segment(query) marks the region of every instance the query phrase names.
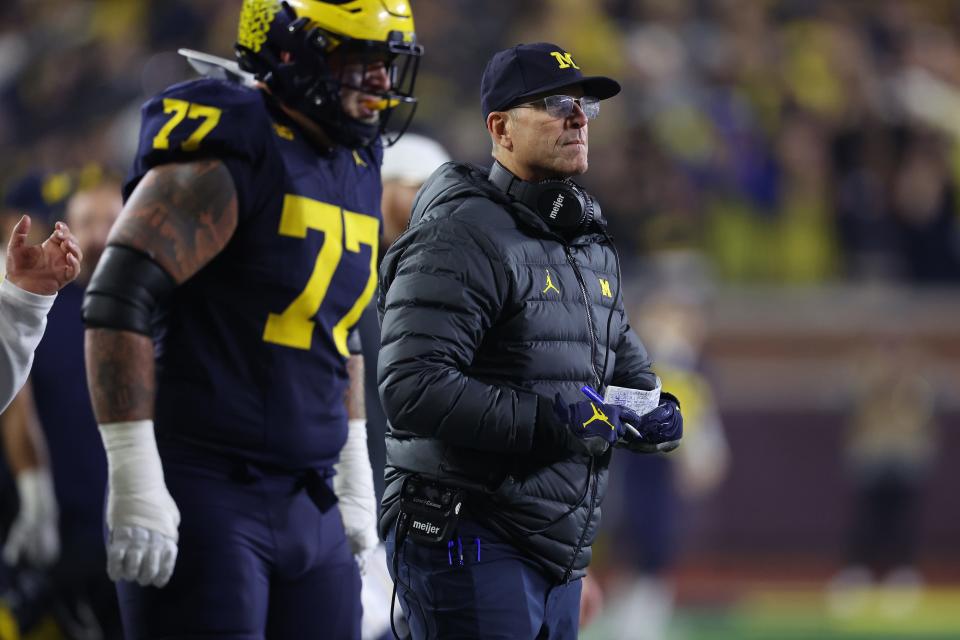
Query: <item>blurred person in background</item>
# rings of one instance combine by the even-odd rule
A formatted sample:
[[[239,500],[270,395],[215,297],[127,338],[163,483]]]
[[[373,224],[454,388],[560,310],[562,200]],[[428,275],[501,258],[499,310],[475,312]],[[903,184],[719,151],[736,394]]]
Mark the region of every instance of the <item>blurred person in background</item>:
[[[375,290],[380,217],[382,136],[389,121],[396,123],[391,139],[405,129],[420,54],[409,6],[404,0],[304,1],[245,0],[241,10],[237,51],[241,72],[225,60],[215,65],[224,79],[204,78],[173,86],[145,103],[138,155],[124,191],[126,203],[84,298],[88,381],[108,461],[107,570],[117,585],[125,632],[129,639],[213,635],[236,638],[289,637],[359,638],[361,620],[359,562],[377,545],[372,478],[363,420],[347,421],[363,388],[349,375],[347,338]]]
[[[671,572],[681,551],[682,529],[696,503],[714,491],[725,476],[730,463],[730,452],[710,382],[702,371],[701,351],[706,334],[706,311],[701,294],[689,286],[674,285],[645,299],[637,328],[645,344],[650,344],[650,354],[663,385],[677,392],[684,401],[684,445],[671,455],[633,456],[620,461],[611,475],[611,493],[618,497],[618,503],[611,508],[612,525],[602,544],[609,548],[611,565],[604,568],[611,576],[606,586],[609,607],[603,614],[601,626],[615,637],[639,640],[664,640],[668,638],[674,607],[674,590]]]
[[[29,245],[40,244],[52,231],[54,240],[61,232],[60,224],[52,221],[62,216],[64,201],[68,194],[69,183],[62,174],[32,171],[6,184],[0,216],[4,263],[8,257],[7,250],[15,240],[22,245],[18,251],[18,261],[22,261],[23,252],[36,253],[36,248]],[[4,429],[4,455],[0,460],[0,466],[10,472],[3,475],[2,517],[5,531],[9,528],[17,514],[19,503],[34,505],[30,498],[50,488],[41,474],[22,473],[22,468],[9,469],[5,459],[14,456],[31,463],[39,445],[34,441],[37,431],[26,434],[10,432]],[[6,353],[6,362],[15,368],[22,368],[22,380],[26,379],[35,348],[40,341],[46,324],[47,310],[55,303],[56,296],[33,296],[27,302],[39,302],[23,307],[28,314],[17,319],[6,317],[6,322],[28,320],[28,326],[5,327],[14,330],[14,335],[2,345],[6,351],[12,348],[23,352],[15,354]],[[21,576],[16,570],[5,566],[6,571],[0,572],[0,598],[3,602],[2,613],[10,616],[9,623],[14,632],[18,624],[32,626],[44,612],[39,608],[20,608],[11,612],[5,609],[15,603]],[[58,542],[54,532],[28,541],[33,562],[40,564],[48,562],[57,551]],[[4,314],[12,312],[19,296],[4,295]],[[8,397],[3,406],[12,399],[22,383],[12,379]],[[20,410],[17,406],[8,407],[1,420],[8,420]],[[30,513],[33,518],[42,519],[41,513]],[[11,286],[9,282],[3,282],[5,292]],[[16,232],[26,233],[23,237],[13,237]],[[30,214],[26,220],[23,213]]]
[[[440,166],[450,160],[448,153],[437,141],[422,135],[407,133],[395,144],[384,149],[381,177],[383,185],[382,205],[383,225],[380,248],[381,256],[407,227],[416,193],[429,176]],[[377,390],[377,361],[380,345],[380,328],[375,296],[358,323],[357,330],[363,353],[363,373],[366,396],[365,404],[367,437],[378,505],[382,496],[384,483],[386,420]],[[390,623],[391,604],[393,583],[388,571],[384,547],[381,543],[368,560],[362,586],[363,618],[363,640],[393,639]],[[400,608],[394,606],[395,616],[394,623],[402,638],[407,632]]]
[[[385,253],[401,234],[407,229],[415,196],[428,177],[443,164],[451,160],[450,156],[441,144],[434,139],[414,133],[410,133],[384,152],[384,158],[381,172],[384,187],[382,202],[384,222],[382,237],[381,254]]]
[[[857,375],[850,378],[858,382],[848,426],[845,454],[848,475],[853,484],[852,520],[847,543],[846,567],[831,580],[828,591],[831,612],[840,616],[862,615],[869,606],[876,605],[881,614],[893,617],[909,615],[917,607],[923,584],[917,565],[919,548],[919,520],[925,481],[934,461],[937,446],[935,394],[923,375],[926,365],[922,350],[906,336],[892,336],[875,344],[860,358]],[[879,602],[870,603],[874,585],[881,586]]]
[[[676,398],[663,391],[658,406],[642,417],[623,406],[584,398],[582,387],[592,384],[602,394],[609,383],[649,392],[656,384],[645,349],[631,328],[623,308],[616,255],[598,204],[570,179],[588,168],[588,121],[598,115],[601,100],[615,96],[621,88],[612,78],[584,75],[572,54],[552,43],[521,44],[494,54],[481,79],[481,110],[496,160],[489,172],[461,163],[445,163],[419,191],[408,230],[389,248],[381,268],[379,307],[383,329],[378,374],[380,395],[389,421],[386,482],[379,530],[387,539],[387,558],[413,638],[481,637],[572,638],[578,635],[582,577],[590,561],[614,443],[639,452],[670,450],[678,445],[683,423]]]
[[[957,214],[958,202],[955,169],[951,165],[956,143],[931,131],[920,130],[903,135],[898,156],[899,162],[893,180],[891,196],[891,212],[894,218],[903,278],[908,281],[940,284],[960,282],[960,219]]]
[[[83,362],[83,327],[81,312],[84,289],[106,245],[107,236],[121,209],[120,184],[108,179],[92,186],[82,188],[68,199],[65,219],[74,233],[83,256],[80,278],[62,289],[49,314],[45,336],[38,347],[30,379],[2,418],[5,442],[21,444],[6,448],[5,455],[19,487],[19,511],[4,545],[4,561],[11,566],[43,567],[43,588],[21,594],[19,609],[23,618],[30,606],[51,611],[65,638],[120,638],[120,628],[116,597],[104,570],[102,527],[106,464],[90,402]],[[25,620],[21,622],[21,631],[27,632]]]

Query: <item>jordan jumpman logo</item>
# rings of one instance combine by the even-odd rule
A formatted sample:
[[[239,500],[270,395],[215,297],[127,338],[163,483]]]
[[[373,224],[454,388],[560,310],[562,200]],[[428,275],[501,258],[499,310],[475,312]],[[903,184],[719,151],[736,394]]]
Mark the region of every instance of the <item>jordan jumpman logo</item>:
[[[593,416],[587,421],[582,424],[584,430],[588,425],[597,420],[599,420],[605,423],[610,426],[611,430],[615,430],[615,427],[609,421],[608,417],[601,411],[597,407],[594,403],[591,403],[591,407],[593,411]]]
[[[553,282],[549,269],[546,269],[546,285],[542,292],[542,293],[546,293],[552,289],[553,290],[560,294],[560,291]]]

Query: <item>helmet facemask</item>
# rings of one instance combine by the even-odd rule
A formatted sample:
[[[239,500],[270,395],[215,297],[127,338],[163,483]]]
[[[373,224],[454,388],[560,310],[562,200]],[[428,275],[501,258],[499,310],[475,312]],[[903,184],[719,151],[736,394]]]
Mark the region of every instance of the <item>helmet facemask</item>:
[[[283,1],[279,12],[272,22],[266,44],[257,53],[239,43],[236,47],[241,66],[253,72],[281,102],[319,124],[334,141],[350,148],[364,148],[382,136],[387,144],[395,142],[409,125],[416,107],[413,91],[422,47],[412,41],[404,41],[402,33],[390,31],[386,41],[354,39],[314,26],[308,17],[297,17],[295,11]]]

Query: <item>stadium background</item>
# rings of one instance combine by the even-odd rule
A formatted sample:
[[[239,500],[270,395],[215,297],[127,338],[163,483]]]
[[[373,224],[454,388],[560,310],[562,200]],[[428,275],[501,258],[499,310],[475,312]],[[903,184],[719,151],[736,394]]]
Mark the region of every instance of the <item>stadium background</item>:
[[[669,573],[676,580],[678,608],[672,638],[960,638],[960,470],[954,461],[960,452],[960,200],[960,4],[951,1],[575,0],[421,0],[414,5],[418,36],[426,48],[416,91],[421,103],[411,130],[435,137],[459,160],[488,164],[489,141],[479,114],[479,74],[491,52],[518,42],[549,40],[565,45],[585,72],[611,74],[625,86],[621,96],[603,104],[600,118],[591,125],[591,169],[582,181],[601,202],[622,253],[627,298],[639,325],[651,300],[667,300],[696,315],[703,341],[697,368],[711,383],[729,444],[730,468],[713,493],[681,502],[675,536],[680,551]],[[104,173],[124,173],[134,151],[139,104],[154,91],[193,74],[176,49],[183,46],[230,57],[238,0],[5,0],[0,6],[0,186],[8,216],[25,210],[52,221],[70,191]],[[883,367],[897,371],[922,389],[920,426],[898,441],[918,444],[919,493],[914,516],[922,590],[909,594],[910,606],[894,615],[868,603],[852,615],[837,615],[828,586],[844,565],[854,505],[850,427],[879,403],[884,390],[859,391]],[[616,597],[619,540],[607,538],[598,547],[597,574]],[[584,636],[611,638],[602,618]]]

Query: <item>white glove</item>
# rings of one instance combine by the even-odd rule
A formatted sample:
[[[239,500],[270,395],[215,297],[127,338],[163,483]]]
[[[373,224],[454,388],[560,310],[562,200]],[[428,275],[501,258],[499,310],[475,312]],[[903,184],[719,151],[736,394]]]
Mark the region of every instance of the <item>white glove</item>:
[[[110,579],[115,581],[122,580],[136,581],[142,586],[152,585],[158,587],[164,586],[169,580],[173,572],[179,548],[174,540],[155,531],[140,527],[121,526],[111,531],[107,549],[107,572]]]
[[[152,420],[100,424],[100,431],[106,452],[108,468],[107,524],[110,534],[107,545],[108,573],[112,580],[135,580],[142,585],[164,586],[172,575],[177,555],[178,528],[180,520],[179,510],[166,488],[161,461],[156,444]]]
[[[377,528],[377,507],[373,484],[373,476],[368,454],[366,434],[366,421],[362,419],[349,420],[347,441],[340,453],[340,460],[335,466],[336,474],[333,479],[334,491],[338,498],[345,532],[362,573],[364,572],[367,557],[379,543]]]
[[[23,471],[15,476],[19,496],[20,508],[9,532],[3,551],[4,561],[10,566],[15,566],[22,556],[32,565],[38,567],[47,566],[56,561],[59,556],[58,508],[51,475],[47,468],[36,468]]]

